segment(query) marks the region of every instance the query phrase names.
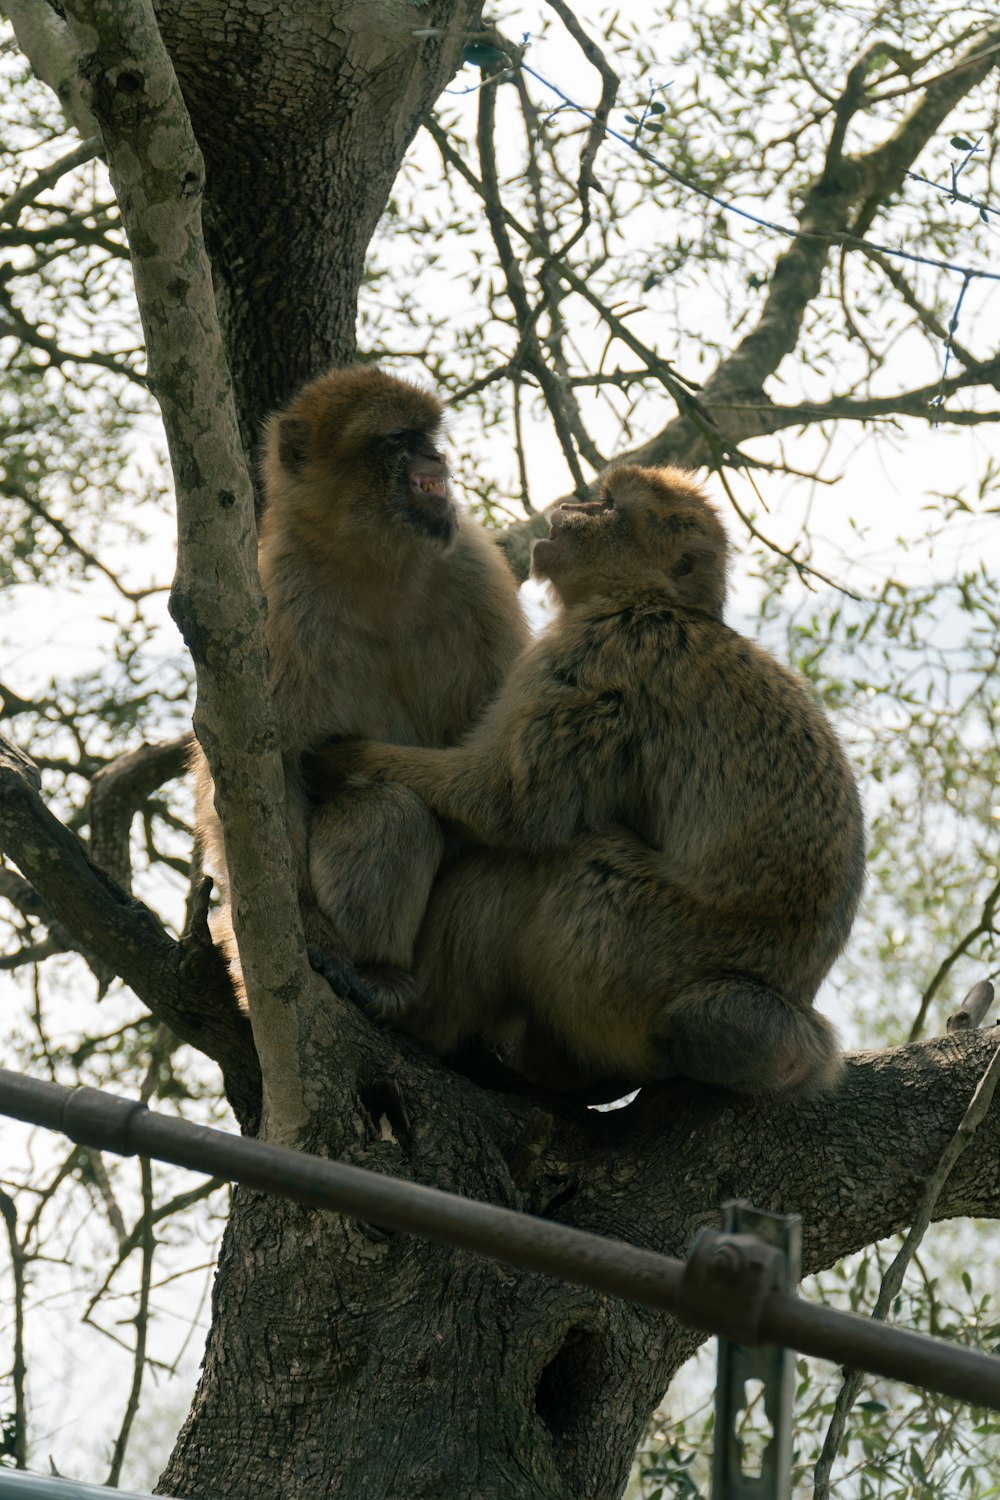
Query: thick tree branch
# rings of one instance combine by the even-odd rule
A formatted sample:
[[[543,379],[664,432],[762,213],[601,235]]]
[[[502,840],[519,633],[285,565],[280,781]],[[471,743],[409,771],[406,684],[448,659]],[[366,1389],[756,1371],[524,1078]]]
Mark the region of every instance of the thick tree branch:
[[[220,1063],[234,1108],[245,1125],[259,1113],[260,1074],[247,1022],[238,1011],[225,966],[212,944],[195,934],[177,944],[166,933],[152,910],[124,891],[92,861],[82,843],[49,812],[39,797],[27,759],[10,743],[0,737],[0,848],[21,870],[45,906],[79,946],[124,979],[148,1008],[182,1039]]]
[[[810,402],[788,407],[765,402],[721,401],[710,409],[720,422],[727,421],[727,414],[737,414],[745,428],[743,436],[759,436],[833,419],[863,422],[913,416],[930,422],[946,421],[950,424],[971,425],[1000,422],[1000,411],[941,409],[940,401],[964,389],[1000,383],[1000,360],[999,356],[986,362],[972,364],[957,375],[887,397],[834,397],[825,402]],[[661,439],[655,437],[636,451],[635,462],[657,462]]]
[[[92,780],[89,799],[90,853],[95,862],[125,890],[130,892],[132,875],[129,845],[129,836],[133,816],[145,800],[164,783],[183,774],[192,746],[192,735],[186,734],[164,743],[141,745],[97,772]]]
[[[902,185],[907,170],[959,100],[1000,61],[1000,55],[991,49],[1000,31],[996,26],[980,33],[955,68],[931,82],[921,100],[888,141],[857,158],[841,152],[847,122],[864,102],[863,75],[854,71],[834,114],[834,124],[823,168],[806,193],[799,217],[800,232],[778,259],[769,280],[764,304],[753,328],[721,362],[704,387],[700,400],[711,411],[732,400],[761,394],[765,382],[796,345],[805,311],[820,289],[823,272],[834,244],[850,245],[864,237],[881,205]],[[691,431],[687,417],[682,412],[645,446],[645,451],[700,464],[709,457]],[[729,440],[735,443],[755,434],[755,424],[746,428],[734,409],[728,421],[720,414],[717,425]]]
[[[865,176],[865,194],[850,230],[856,237],[863,238],[886,203],[903,185],[907,171],[959,102],[1000,63],[1000,25],[994,24],[975,36],[953,66],[927,82],[919,101],[887,140],[860,158]]]
[[[269,1127],[278,1138],[292,1140],[307,1121],[299,1039],[302,1008],[312,1006],[317,979],[307,961],[284,814],[284,779],[268,688],[251,485],[238,430],[231,383],[222,347],[211,270],[203,243],[200,211],[205,169],[170,59],[163,45],[151,4],[112,0],[72,0],[66,6],[130,244],[153,387],[161,408],[177,493],[179,549],[171,606],[192,652],[199,686],[194,729],[209,760],[223,817],[241,961],[262,1070]]]
[[[901,1291],[906,1273],[932,1221],[940,1194],[958,1159],[971,1145],[991,1106],[1000,1076],[1000,1034],[995,1027],[990,1038],[994,1045],[993,1056],[955,1133],[934,1170],[927,1178],[914,1219],[903,1243],[883,1277],[872,1313],[873,1319],[887,1319],[893,1303]],[[844,1433],[848,1414],[860,1391],[864,1378],[862,1371],[848,1371],[835,1401],[834,1409],[815,1473],[814,1500],[828,1500],[832,1467]]]
[[[56,93],[68,121],[87,140],[93,138],[98,128],[82,96],[81,81],[78,74],[66,24],[48,0],[4,0],[4,9],[13,27],[18,45],[26,56],[36,76]]]
[[[691,1084],[644,1090],[629,1108],[583,1121],[584,1136],[570,1123],[558,1125],[534,1169],[539,1183],[558,1181],[567,1204],[558,1219],[672,1254],[684,1254],[696,1228],[717,1222],[718,1204],[739,1196],[772,1211],[803,1214],[803,1272],[808,1275],[912,1224],[930,1176],[935,1172],[997,1050],[1000,1029],[849,1056],[843,1084],[831,1095],[810,1105],[771,1100],[757,1103]],[[995,1101],[977,1131],[974,1150],[966,1151],[941,1187],[932,1211],[935,1220],[959,1215],[1000,1218],[1000,1105]],[[677,1368],[701,1340],[676,1329],[661,1351],[664,1362],[654,1378],[665,1389]]]

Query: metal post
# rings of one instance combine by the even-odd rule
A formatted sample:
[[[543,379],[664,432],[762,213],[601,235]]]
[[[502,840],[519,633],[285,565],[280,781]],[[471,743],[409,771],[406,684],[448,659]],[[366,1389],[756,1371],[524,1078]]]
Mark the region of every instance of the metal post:
[[[699,1304],[714,1305],[733,1331],[731,1337],[719,1336],[715,1415],[712,1500],[790,1500],[793,1429],[794,1355],[784,1346],[760,1342],[765,1305],[772,1293],[793,1297],[800,1276],[801,1222],[798,1216],[779,1216],[754,1209],[741,1200],[724,1205],[722,1231],[703,1231],[693,1246],[686,1276],[686,1288]],[[758,1400],[756,1442],[752,1446],[739,1432],[741,1413]],[[765,1439],[758,1421],[762,1414],[768,1419],[771,1435]],[[752,1395],[747,1390],[752,1381],[762,1387]]]

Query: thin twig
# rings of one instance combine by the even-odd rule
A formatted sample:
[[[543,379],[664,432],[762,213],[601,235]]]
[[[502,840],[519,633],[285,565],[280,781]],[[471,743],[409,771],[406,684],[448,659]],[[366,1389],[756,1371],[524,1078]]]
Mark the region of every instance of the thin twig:
[[[970,929],[942,961],[923,994],[907,1040],[911,1042],[919,1039],[931,1003],[954,964],[962,957],[977,938],[993,932],[1000,894],[1000,881],[998,881],[985,898],[978,923]]]
[[[509,237],[500,195],[494,143],[496,88],[483,87],[479,96],[477,135],[483,198],[487,219],[504,275],[507,294],[513,307],[520,345],[512,363],[523,363],[537,378],[542,388],[575,490],[581,496],[588,487],[580,465],[566,408],[566,398],[557,374],[549,366],[539,346],[533,313],[520,266]]]
[[[656,167],[670,180],[729,214],[791,240],[861,249],[872,248],[886,255],[979,279],[1000,281],[1000,273],[905,251],[900,248],[869,241],[851,233],[834,231],[811,231],[763,218],[714,193],[678,172],[656,154],[621,132],[608,127],[606,134]],[[594,115],[551,81],[523,62],[522,69],[561,99],[566,106],[589,120],[593,120]],[[950,72],[963,71],[992,53],[992,48]]]
[[[77,539],[64,522],[53,516],[45,506],[21,487],[12,483],[8,475],[0,484],[4,492],[21,503],[34,515],[52,528],[59,536],[68,549],[72,552],[88,567],[100,572],[108,579],[122,597],[132,603],[139,603],[157,590],[153,588],[131,590],[125,587],[115,573]]]
[[[608,120],[616,99],[620,81],[601,49],[583,28],[575,14],[563,0],[547,0],[601,78],[602,88],[600,100],[591,118],[589,130],[580,154],[578,182],[578,195],[581,208],[581,221],[570,240],[560,247],[559,254],[563,257],[585,232],[591,221],[590,200],[591,190],[602,191],[594,172],[594,162],[607,132]]]
[[[17,1235],[17,1212],[14,1199],[0,1189],[0,1210],[7,1232],[12,1266],[14,1323],[13,1332],[13,1351],[11,1377],[14,1397],[13,1428],[9,1438],[9,1450],[14,1460],[14,1468],[22,1470],[27,1467],[27,1425],[25,1392],[26,1370],[24,1339],[25,1263],[27,1257]]]
[[[146,1360],[146,1350],[149,1316],[149,1302],[155,1241],[152,1222],[153,1204],[152,1168],[149,1158],[140,1157],[143,1211],[142,1218],[142,1266],[138,1308],[134,1319],[136,1332],[132,1381],[124,1415],[115,1444],[106,1485],[113,1488],[118,1486],[132,1424],[138,1409]]]
[[[38,172],[35,176],[13,192],[0,206],[0,223],[16,224],[23,208],[29,205],[64,175],[97,156],[102,148],[99,136],[92,136],[69,152]]]

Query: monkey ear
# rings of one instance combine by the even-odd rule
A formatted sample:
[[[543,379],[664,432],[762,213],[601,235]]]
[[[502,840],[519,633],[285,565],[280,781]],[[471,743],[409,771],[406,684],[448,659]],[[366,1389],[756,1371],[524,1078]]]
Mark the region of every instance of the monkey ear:
[[[308,455],[308,424],[304,419],[286,416],[279,420],[278,439],[278,449],[279,461],[284,468],[295,471],[301,467]]]
[[[726,593],[725,564],[714,547],[695,543],[683,550],[670,566],[669,577],[675,597],[681,603],[721,617]]]

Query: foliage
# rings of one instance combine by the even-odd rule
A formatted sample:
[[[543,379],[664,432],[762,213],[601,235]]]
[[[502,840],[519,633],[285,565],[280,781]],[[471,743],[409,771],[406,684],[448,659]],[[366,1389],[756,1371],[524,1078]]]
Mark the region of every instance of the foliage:
[[[831,1493],[841,1500],[895,1500],[904,1495],[919,1500],[983,1500],[995,1491],[1000,1448],[1000,1424],[995,1413],[967,1408],[932,1393],[867,1376],[835,1469]],[[933,1228],[917,1261],[917,1271],[892,1309],[893,1320],[914,1329],[953,1339],[988,1352],[997,1352],[1000,1328],[993,1260],[972,1225],[958,1236],[950,1225]],[[713,1434],[712,1389],[715,1346],[706,1346],[696,1357],[659,1410],[638,1456],[627,1500],[692,1500],[709,1494]],[[813,1472],[840,1383],[840,1373],[819,1361],[796,1358],[795,1437],[792,1500],[811,1500]],[[884,1241],[803,1284],[802,1294],[811,1300],[864,1315],[871,1313],[880,1278],[897,1249],[895,1242]],[[758,1411],[744,1413],[744,1424],[752,1430],[760,1425]],[[934,1275],[927,1267],[944,1261],[950,1269]]]

